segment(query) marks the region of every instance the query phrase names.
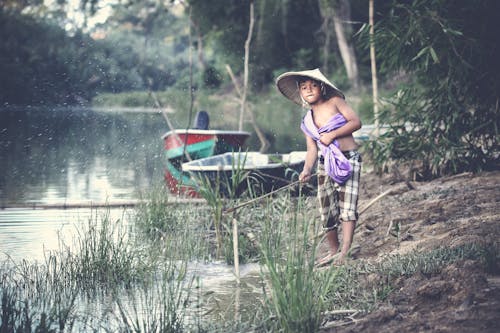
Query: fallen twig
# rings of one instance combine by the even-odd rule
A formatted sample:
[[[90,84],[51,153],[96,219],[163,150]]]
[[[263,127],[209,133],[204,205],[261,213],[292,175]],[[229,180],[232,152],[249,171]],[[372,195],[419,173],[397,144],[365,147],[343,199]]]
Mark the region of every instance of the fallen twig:
[[[361,310],[351,309],[345,309],[341,310],[336,310],[326,311],[322,313],[325,315],[330,315],[347,314],[353,314],[361,312],[359,311]]]
[[[373,199],[364,207],[360,210],[358,216],[360,216],[365,212],[378,201],[383,198],[390,194],[396,193],[401,191],[401,190],[405,189],[405,187],[401,186],[393,188],[392,188],[385,191]],[[323,231],[321,232],[312,238],[319,238],[324,236],[325,232]],[[415,188],[405,182],[406,187],[407,190],[411,190]],[[362,221],[356,224],[356,228],[357,228],[364,223]]]

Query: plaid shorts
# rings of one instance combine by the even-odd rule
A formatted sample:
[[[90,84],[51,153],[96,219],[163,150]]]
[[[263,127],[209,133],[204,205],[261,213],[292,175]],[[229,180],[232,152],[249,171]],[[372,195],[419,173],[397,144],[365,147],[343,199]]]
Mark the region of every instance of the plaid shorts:
[[[324,167],[324,162],[321,156],[318,162],[318,196],[321,221],[325,230],[334,230],[339,226],[341,221],[356,221],[358,217],[358,213],[357,209],[360,177],[362,161],[361,157],[358,151],[348,151],[343,153],[349,160],[353,169],[352,176],[342,185],[338,184],[326,174]]]

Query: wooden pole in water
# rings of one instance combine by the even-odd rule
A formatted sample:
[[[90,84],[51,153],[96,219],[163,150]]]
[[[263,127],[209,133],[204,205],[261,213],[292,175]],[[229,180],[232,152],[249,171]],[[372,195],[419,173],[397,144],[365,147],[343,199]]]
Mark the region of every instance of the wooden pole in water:
[[[0,204],[0,210],[13,209],[25,210],[48,209],[63,209],[96,208],[120,208],[135,207],[145,202],[141,200],[131,200],[129,201],[105,202],[74,202],[66,203],[44,204],[37,203],[29,204],[28,203],[12,204],[4,203]],[[165,205],[186,204],[204,204],[206,201],[202,199],[185,198],[187,199],[178,198],[174,200],[169,200],[164,202]]]
[[[239,259],[239,251],[238,230],[238,222],[234,216],[232,220],[233,228],[233,245],[234,263],[234,267],[236,279],[238,285],[240,284],[240,280]]]

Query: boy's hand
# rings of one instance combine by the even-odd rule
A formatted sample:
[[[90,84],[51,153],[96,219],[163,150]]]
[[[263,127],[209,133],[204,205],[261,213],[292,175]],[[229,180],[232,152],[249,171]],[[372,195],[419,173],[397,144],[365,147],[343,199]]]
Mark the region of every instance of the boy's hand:
[[[300,174],[299,177],[299,181],[302,182],[306,182],[310,179],[311,175],[310,171],[303,170]]]
[[[319,140],[323,145],[327,146],[331,144],[334,140],[336,138],[335,133],[335,131],[330,131],[332,132],[328,132],[320,134],[320,136]]]

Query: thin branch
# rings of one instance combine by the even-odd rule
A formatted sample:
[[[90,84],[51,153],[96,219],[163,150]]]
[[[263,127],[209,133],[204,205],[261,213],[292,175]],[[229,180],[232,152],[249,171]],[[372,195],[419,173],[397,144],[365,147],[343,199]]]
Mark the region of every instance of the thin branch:
[[[254,5],[253,0],[250,4],[250,19],[248,33],[244,48],[245,49],[244,62],[244,77],[241,106],[240,116],[239,123],[239,130],[242,131],[243,129],[243,121],[245,108],[247,91],[248,87],[248,75],[249,55],[250,43],[252,38],[254,22]]]
[[[191,124],[194,105],[193,79],[193,72],[192,49],[192,32],[191,25],[192,9],[190,6],[189,11],[189,24],[188,28],[189,36],[189,80],[190,102],[190,106],[188,119],[188,123],[186,127],[185,133],[186,137],[187,137],[190,124]],[[184,143],[183,153],[186,157],[190,155],[187,152],[187,139],[185,145]],[[190,157],[188,161],[191,161]]]
[[[163,116],[166,121],[170,131],[173,133],[174,137],[179,145],[182,144],[184,145],[184,143],[180,137],[179,136],[176,130],[173,126],[167,114],[166,113],[165,109],[161,104],[155,93],[155,92],[150,90],[150,94],[153,98],[155,105],[161,112]],[[188,152],[184,149],[184,154],[188,161],[192,161],[192,159]]]

